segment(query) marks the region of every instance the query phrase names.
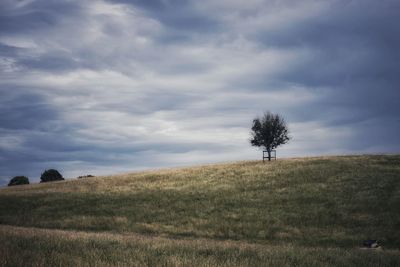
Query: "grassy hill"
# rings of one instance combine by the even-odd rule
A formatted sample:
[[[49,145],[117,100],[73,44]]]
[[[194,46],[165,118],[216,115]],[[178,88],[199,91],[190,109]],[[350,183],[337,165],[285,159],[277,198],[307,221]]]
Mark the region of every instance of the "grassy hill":
[[[252,161],[137,173],[123,175],[18,186],[0,189],[0,265],[11,266],[28,264],[43,266],[65,265],[122,266],[359,266],[400,266],[400,156],[352,156],[288,159],[267,163]],[[369,238],[380,240],[384,249],[368,250],[360,248],[362,241]]]

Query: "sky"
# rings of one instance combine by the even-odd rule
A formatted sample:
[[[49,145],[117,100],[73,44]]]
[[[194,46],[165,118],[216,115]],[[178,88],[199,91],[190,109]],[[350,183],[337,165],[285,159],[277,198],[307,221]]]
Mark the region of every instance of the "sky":
[[[37,182],[44,169],[56,168],[67,178],[90,174],[103,175],[142,170],[261,158],[261,150],[249,145],[251,121],[266,111],[281,114],[288,124],[291,141],[276,150],[279,157],[382,153],[400,153],[400,29],[399,24],[400,4],[398,0],[267,1],[257,0],[209,0],[195,1],[173,0],[0,0],[0,185],[6,185],[14,175],[27,175],[31,182]]]

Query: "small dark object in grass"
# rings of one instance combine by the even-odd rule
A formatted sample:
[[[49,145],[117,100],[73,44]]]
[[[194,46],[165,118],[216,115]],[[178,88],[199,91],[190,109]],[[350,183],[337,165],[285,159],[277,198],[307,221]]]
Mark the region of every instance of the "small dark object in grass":
[[[367,248],[377,248],[381,246],[379,245],[377,240],[366,240],[363,242],[363,246]]]
[[[78,179],[87,178],[94,177],[96,176],[90,175],[85,175],[83,176],[79,176]]]

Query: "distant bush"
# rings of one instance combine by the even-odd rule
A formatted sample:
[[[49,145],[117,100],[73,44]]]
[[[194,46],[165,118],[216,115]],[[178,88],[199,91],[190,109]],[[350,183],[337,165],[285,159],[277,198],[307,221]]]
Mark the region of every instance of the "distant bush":
[[[29,184],[29,179],[25,176],[16,176],[12,178],[9,183],[8,186],[20,185],[25,184]]]
[[[90,175],[79,176],[78,179],[87,178],[95,177],[95,176],[88,174]]]
[[[40,180],[41,178],[41,183],[44,182],[48,182],[55,181],[64,180],[64,179],[60,173],[57,170],[53,169],[48,169],[50,170],[45,170],[41,175]]]

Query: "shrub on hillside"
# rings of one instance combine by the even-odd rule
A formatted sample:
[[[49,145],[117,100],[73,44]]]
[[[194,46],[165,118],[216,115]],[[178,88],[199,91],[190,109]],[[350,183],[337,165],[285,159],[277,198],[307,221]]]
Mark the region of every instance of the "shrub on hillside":
[[[12,178],[9,183],[8,186],[20,185],[25,184],[29,184],[29,179],[25,176],[16,176]]]
[[[64,180],[64,179],[60,173],[57,170],[53,169],[48,169],[50,170],[45,170],[41,175],[40,180],[41,178],[41,183],[44,182],[48,182],[55,181]]]
[[[78,179],[87,178],[95,177],[95,176],[88,174],[90,175],[79,176],[77,177]]]

